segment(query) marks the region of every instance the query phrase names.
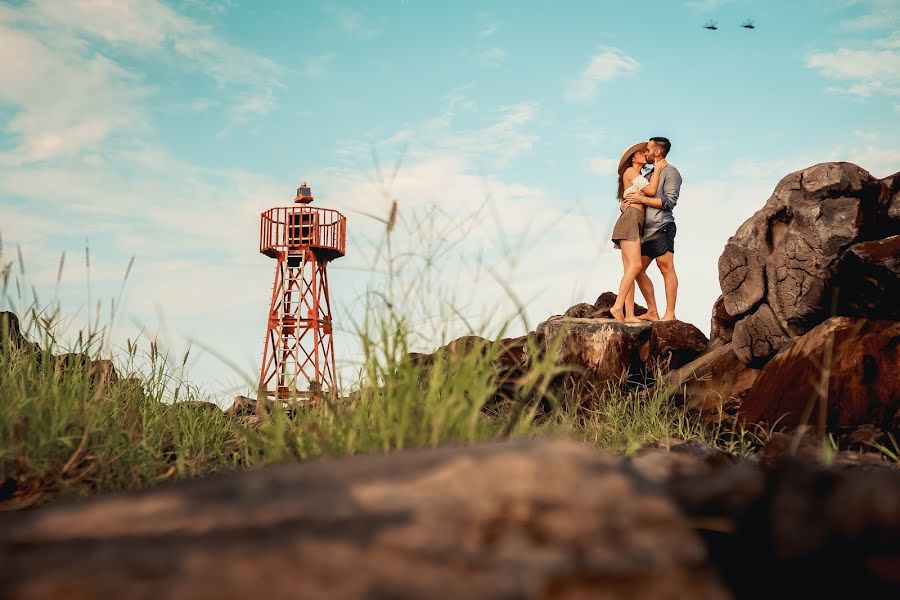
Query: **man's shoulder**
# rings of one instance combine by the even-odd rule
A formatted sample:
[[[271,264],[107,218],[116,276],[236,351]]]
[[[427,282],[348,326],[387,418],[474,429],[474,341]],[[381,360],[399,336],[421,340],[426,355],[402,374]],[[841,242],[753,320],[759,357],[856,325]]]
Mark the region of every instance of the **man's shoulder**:
[[[679,170],[671,163],[667,163],[667,166],[663,173],[666,174],[670,174],[679,178],[681,178],[681,174]]]

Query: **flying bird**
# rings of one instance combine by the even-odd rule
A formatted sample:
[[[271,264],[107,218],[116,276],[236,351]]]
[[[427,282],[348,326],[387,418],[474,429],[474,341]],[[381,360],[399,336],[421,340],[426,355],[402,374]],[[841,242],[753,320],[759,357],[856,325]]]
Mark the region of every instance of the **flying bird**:
[[[742,28],[749,29],[755,29],[754,21],[747,19],[741,26]]]
[[[707,22],[703,27],[705,29],[712,30],[716,30],[718,29],[716,21],[710,20],[712,21]]]

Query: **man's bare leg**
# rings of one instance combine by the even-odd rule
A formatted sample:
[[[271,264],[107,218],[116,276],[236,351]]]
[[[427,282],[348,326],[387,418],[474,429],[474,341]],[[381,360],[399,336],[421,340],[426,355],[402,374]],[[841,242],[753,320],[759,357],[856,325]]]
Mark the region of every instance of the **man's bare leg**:
[[[674,264],[674,254],[670,251],[656,259],[657,265],[663,277],[665,287],[666,299],[666,309],[664,314],[661,319],[663,321],[675,320],[675,309],[677,297],[678,281]]]
[[[655,293],[652,281],[646,273],[646,270],[652,261],[652,259],[646,256],[642,256],[642,270],[636,278],[636,282],[647,304],[648,312],[637,317],[637,319],[647,321],[654,321],[659,320],[658,308],[655,299]]]

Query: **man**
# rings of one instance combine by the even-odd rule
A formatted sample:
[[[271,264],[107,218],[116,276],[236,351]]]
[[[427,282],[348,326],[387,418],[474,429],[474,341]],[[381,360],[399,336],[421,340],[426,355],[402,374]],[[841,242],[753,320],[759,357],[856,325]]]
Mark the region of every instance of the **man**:
[[[679,198],[682,178],[677,169],[668,163],[667,156],[671,148],[671,143],[666,137],[652,137],[648,143],[648,161],[653,161],[655,169],[661,169],[659,183],[656,195],[652,198],[640,192],[634,192],[627,195],[623,203],[623,210],[629,203],[646,205],[641,247],[643,269],[636,279],[637,284],[648,303],[648,312],[639,318],[646,320],[655,320],[660,319],[655,301],[653,285],[646,273],[647,268],[654,259],[664,279],[666,298],[666,308],[661,320],[665,321],[674,320],[677,296],[678,282],[674,264],[674,243],[676,232],[673,210]]]

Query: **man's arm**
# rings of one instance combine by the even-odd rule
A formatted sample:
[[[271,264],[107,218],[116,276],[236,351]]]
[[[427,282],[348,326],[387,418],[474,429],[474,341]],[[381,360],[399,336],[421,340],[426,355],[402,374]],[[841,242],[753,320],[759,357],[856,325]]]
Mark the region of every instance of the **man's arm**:
[[[676,205],[680,195],[680,189],[682,182],[682,178],[680,174],[676,169],[672,168],[670,173],[667,173],[667,177],[662,187],[661,198],[661,207],[668,210],[672,210]]]

